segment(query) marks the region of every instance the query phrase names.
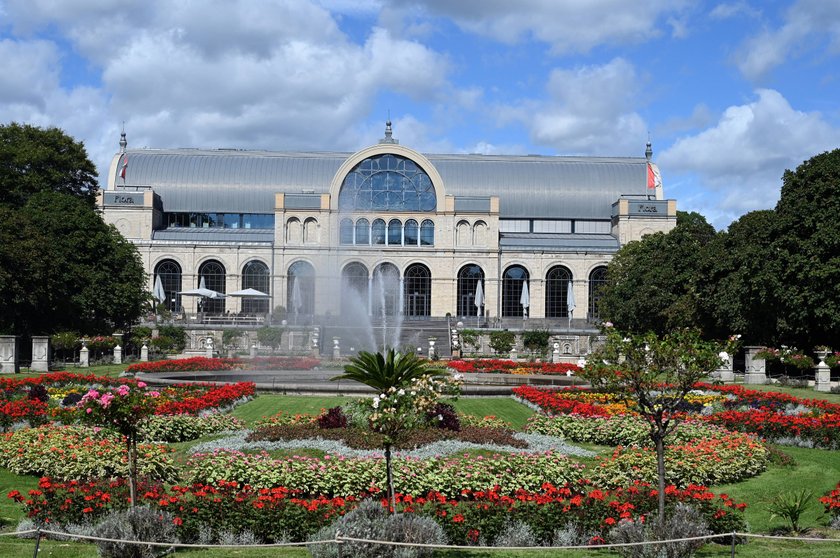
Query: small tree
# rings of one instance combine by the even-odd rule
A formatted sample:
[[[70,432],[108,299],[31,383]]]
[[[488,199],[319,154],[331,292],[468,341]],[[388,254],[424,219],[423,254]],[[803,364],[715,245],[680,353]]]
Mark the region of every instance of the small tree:
[[[386,482],[391,508],[395,511],[395,500],[391,454],[391,447],[405,434],[424,423],[425,413],[433,408],[441,396],[445,394],[456,396],[459,388],[458,377],[450,377],[444,369],[430,367],[427,362],[417,357],[413,352],[399,353],[390,348],[386,354],[361,352],[344,368],[345,373],[330,379],[334,381],[346,379],[353,380],[373,388],[379,392],[372,400],[368,418],[371,429],[383,435],[383,440],[386,463]]]
[[[124,436],[126,440],[131,506],[135,508],[137,500],[137,448],[139,425],[157,410],[159,391],[145,391],[146,384],[142,381],[133,386],[127,384],[101,391],[90,389],[82,398],[78,405],[83,421],[116,431]]]
[[[489,346],[497,353],[509,353],[513,347],[515,342],[515,334],[507,330],[503,330],[499,331],[494,331],[490,333]]]
[[[695,384],[720,366],[722,362],[719,355],[727,347],[719,343],[702,340],[699,331],[691,329],[680,329],[660,337],[652,333],[641,335],[625,335],[611,327],[605,327],[606,342],[591,356],[581,374],[597,389],[615,394],[626,401],[635,403],[635,408],[649,424],[649,435],[655,446],[657,458],[659,511],[659,520],[664,522],[665,498],[665,437],[674,430],[681,416],[679,411],[688,393],[694,388]]]
[[[278,327],[265,326],[257,330],[257,338],[261,345],[264,345],[270,347],[272,352],[281,345],[282,339],[283,329]]]
[[[541,330],[527,330],[522,333],[523,346],[531,351],[540,355],[545,355],[549,348],[549,343],[551,335],[550,331],[543,329]]]

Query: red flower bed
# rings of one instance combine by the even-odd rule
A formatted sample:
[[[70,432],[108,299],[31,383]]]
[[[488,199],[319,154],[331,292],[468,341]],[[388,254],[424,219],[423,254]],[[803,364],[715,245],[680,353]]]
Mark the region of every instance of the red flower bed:
[[[240,382],[240,383],[217,386],[209,384],[182,386],[174,386],[178,389],[190,389],[201,388],[207,390],[177,401],[171,401],[164,403],[157,408],[156,415],[195,414],[206,409],[213,409],[227,406],[244,397],[252,396],[255,391],[255,384],[251,382]]]
[[[475,360],[453,360],[448,363],[449,367],[461,373],[511,373],[526,374],[565,375],[569,372],[577,373],[581,370],[577,365],[569,363],[550,363],[516,362],[511,360],[497,359],[477,359]]]
[[[79,374],[62,371],[42,375],[35,377],[17,379],[13,378],[0,378],[0,388],[6,392],[19,390],[36,385],[42,385],[46,386],[72,384],[99,384],[105,386],[127,384],[136,385],[135,379],[121,378],[102,377],[91,374]]]
[[[524,385],[512,389],[514,395],[538,406],[551,414],[577,414],[583,416],[598,416],[605,417],[610,415],[607,410],[600,405],[563,397],[564,393],[583,391],[573,388],[560,390],[534,387],[532,386]]]
[[[840,483],[839,481],[835,488],[825,496],[821,497],[819,500],[825,507],[825,512],[832,517],[840,517]]]
[[[192,357],[191,358],[137,363],[128,367],[126,371],[130,373],[143,372],[147,373],[174,372],[215,371],[240,370],[308,370],[320,365],[320,360],[309,357],[262,357],[251,359]]]

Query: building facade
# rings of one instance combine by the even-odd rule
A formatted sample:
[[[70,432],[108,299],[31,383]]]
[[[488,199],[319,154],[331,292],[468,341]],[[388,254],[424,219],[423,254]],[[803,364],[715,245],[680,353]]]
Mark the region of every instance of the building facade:
[[[651,232],[671,230],[676,223],[676,202],[664,198],[649,146],[644,157],[635,158],[421,154],[393,140],[389,122],[383,141],[354,153],[128,149],[123,135],[120,152],[112,159],[107,186],[99,195],[104,218],[137,246],[149,276],[149,290],[154,292],[158,278],[169,309],[187,314],[268,313],[282,306],[285,312],[316,323],[320,317],[344,315],[395,316],[414,321],[451,315],[460,318],[481,316],[492,324],[526,316],[550,327],[597,320],[597,291],[605,279],[605,266],[620,246]],[[224,294],[251,288],[268,297],[195,297],[178,294],[201,287]]]

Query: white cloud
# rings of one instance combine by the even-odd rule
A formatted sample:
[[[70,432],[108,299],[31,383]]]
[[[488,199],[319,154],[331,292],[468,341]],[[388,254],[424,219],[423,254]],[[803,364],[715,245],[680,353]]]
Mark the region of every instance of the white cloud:
[[[669,196],[676,192],[669,188],[667,176],[695,177],[708,187],[707,196],[700,195],[710,212],[719,215],[721,221],[731,220],[746,211],[772,207],[779,195],[782,175],[785,169],[793,169],[804,161],[817,154],[840,145],[840,129],[832,127],[819,113],[808,113],[795,110],[778,91],[764,89],[756,91],[757,99],[747,104],[728,107],[715,125],[695,135],[681,138],[658,156]]]
[[[652,0],[643,2],[628,2],[624,0],[583,0],[569,1],[547,0],[524,0],[513,2],[506,0],[398,0],[394,3],[401,6],[424,5],[430,13],[450,17],[464,29],[507,43],[513,43],[524,38],[533,38],[550,44],[554,52],[585,52],[599,45],[638,43],[659,35],[662,31],[659,26],[665,16],[681,13],[689,1]]]
[[[756,17],[760,15],[759,11],[752,7],[745,1],[741,1],[726,3],[722,3],[715,6],[709,14],[712,19],[723,20],[733,18],[742,15],[750,17]]]
[[[774,68],[786,62],[793,57],[799,57],[822,43],[822,38],[827,36],[836,54],[840,45],[840,3],[821,0],[800,0],[791,7],[785,15],[783,24],[779,28],[765,30],[747,40],[742,46],[736,62],[741,72],[750,79],[759,79]]]
[[[617,58],[601,66],[584,66],[572,69],[556,69],[551,72],[547,86],[547,97],[542,100],[527,100],[514,107],[501,107],[496,111],[500,122],[519,121],[526,125],[535,143],[554,147],[560,154],[621,155],[640,155],[643,151],[647,128],[642,118],[634,109],[638,104],[639,78],[632,64],[621,58]]]

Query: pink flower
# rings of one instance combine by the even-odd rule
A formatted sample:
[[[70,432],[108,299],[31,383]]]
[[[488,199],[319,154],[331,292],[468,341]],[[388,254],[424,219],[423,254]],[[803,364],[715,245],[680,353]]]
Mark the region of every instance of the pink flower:
[[[127,396],[130,390],[129,386],[125,385],[121,385],[117,390],[117,394],[121,396]]]
[[[145,382],[141,381],[140,380],[137,384],[138,387],[140,388],[144,388],[148,385]]]
[[[91,389],[87,392],[86,397],[93,399],[95,399],[99,397],[99,393],[96,389]]]
[[[86,410],[87,415],[88,414],[92,413],[92,408],[88,407]]]

